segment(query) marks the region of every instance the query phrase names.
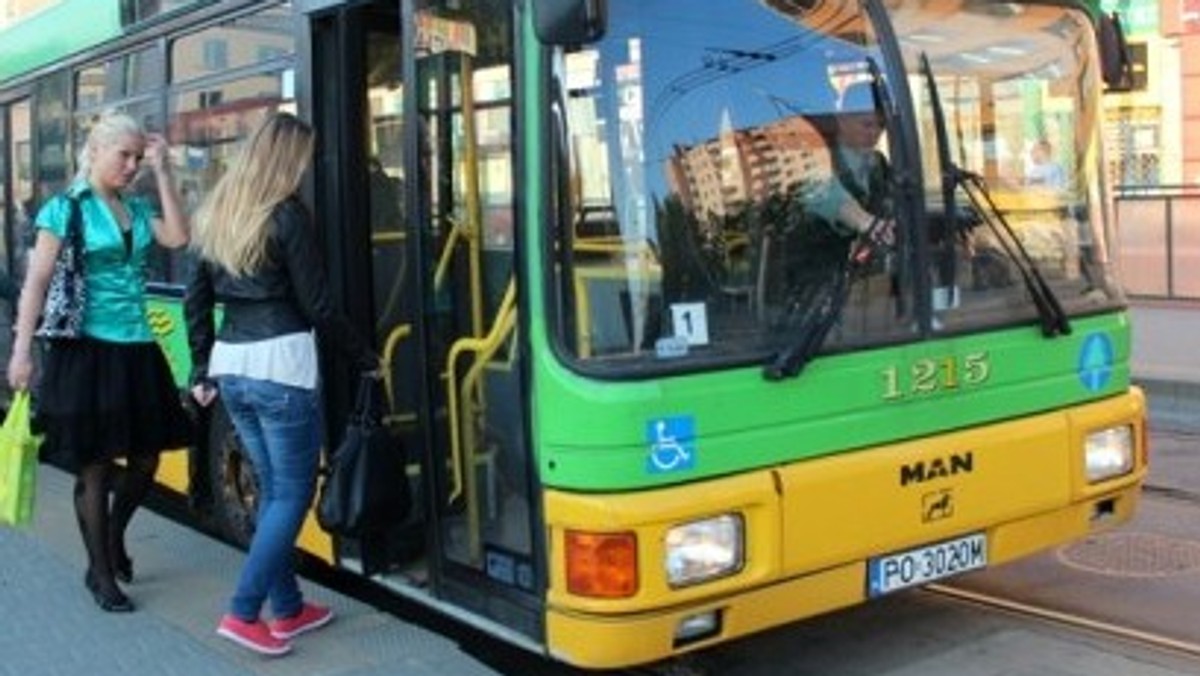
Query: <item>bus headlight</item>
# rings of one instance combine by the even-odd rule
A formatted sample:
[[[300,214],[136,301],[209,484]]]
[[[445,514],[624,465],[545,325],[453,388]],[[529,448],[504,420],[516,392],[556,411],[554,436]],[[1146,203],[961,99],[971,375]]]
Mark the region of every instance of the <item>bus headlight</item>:
[[[667,531],[665,542],[665,566],[668,584],[672,587],[683,587],[731,574],[741,569],[744,561],[744,527],[742,518],[732,513],[676,526]]]
[[[1124,425],[1093,432],[1085,438],[1085,468],[1087,480],[1093,483],[1128,473],[1132,470],[1134,453],[1133,432],[1131,426]]]

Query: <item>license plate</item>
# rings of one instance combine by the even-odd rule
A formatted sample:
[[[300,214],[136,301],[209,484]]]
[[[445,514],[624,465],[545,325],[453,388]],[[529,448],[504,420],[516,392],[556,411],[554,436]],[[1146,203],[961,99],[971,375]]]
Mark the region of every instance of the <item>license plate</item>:
[[[873,559],[868,561],[868,594],[872,597],[923,584],[952,575],[985,567],[987,563],[987,548],[986,537],[982,534],[971,535]]]

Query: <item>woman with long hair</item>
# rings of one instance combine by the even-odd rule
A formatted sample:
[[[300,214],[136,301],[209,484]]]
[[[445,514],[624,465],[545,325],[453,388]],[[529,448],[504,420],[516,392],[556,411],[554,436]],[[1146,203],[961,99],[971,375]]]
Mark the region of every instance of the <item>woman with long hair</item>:
[[[380,359],[332,304],[310,214],[296,195],[313,157],[315,140],[312,128],[289,113],[273,113],[252,134],[196,214],[192,244],[201,259],[186,293],[185,306],[193,363],[192,396],[205,407],[219,395],[253,464],[260,491],[256,528],[229,607],[218,626],[218,634],[265,656],[288,653],[292,637],[327,624],[333,617],[331,609],[304,601],[296,579],[293,560],[295,541],[314,494],[322,435],[318,378],[317,336],[323,345],[337,348],[364,371],[377,371]],[[213,309],[217,301],[223,304],[223,320],[219,333],[214,330]],[[268,623],[259,618],[264,605],[269,602],[273,619]]]
[[[144,269],[152,243],[178,248],[188,243],[188,224],[170,173],[166,141],[159,135],[145,133],[129,115],[113,112],[102,115],[91,128],[78,159],[78,174],[64,192],[49,199],[36,216],[37,234],[20,297],[7,381],[14,390],[29,389],[33,373],[32,339],[46,305],[47,291],[73,213],[77,213],[82,235],[86,297],[80,338],[48,338],[37,401],[37,422],[44,432],[42,458],[76,472],[74,505],[88,559],[85,583],[98,607],[109,612],[128,612],[135,608],[116,581],[132,582],[134,569],[123,540],[128,523],[152,485],[161,451],[186,447],[191,428],[165,358],[155,340],[147,318],[144,291]],[[129,192],[145,158],[156,179],[161,216],[149,200]],[[112,462],[124,458],[123,467]]]

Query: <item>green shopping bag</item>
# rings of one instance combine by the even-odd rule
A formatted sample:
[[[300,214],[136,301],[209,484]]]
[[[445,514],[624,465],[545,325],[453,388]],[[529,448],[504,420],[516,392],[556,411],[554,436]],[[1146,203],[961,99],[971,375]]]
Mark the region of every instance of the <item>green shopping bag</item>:
[[[30,426],[30,400],[28,392],[20,391],[15,393],[10,409],[0,430],[0,523],[21,526],[28,524],[32,520],[36,485],[36,472],[38,461],[38,448],[42,438],[32,434]]]

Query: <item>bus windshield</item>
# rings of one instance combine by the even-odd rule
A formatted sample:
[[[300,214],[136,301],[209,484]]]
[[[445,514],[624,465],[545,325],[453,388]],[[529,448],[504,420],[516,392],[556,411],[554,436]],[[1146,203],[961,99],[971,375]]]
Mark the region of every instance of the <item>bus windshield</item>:
[[[1093,37],[1084,12],[1057,6],[903,0],[888,4],[887,20],[898,38],[902,64],[889,64],[874,24],[856,5],[737,0],[706,1],[702,13],[685,0],[613,0],[612,20],[602,41],[560,53],[554,64],[563,110],[554,156],[559,185],[556,263],[560,341],[582,368],[613,374],[668,372],[734,364],[769,363],[781,354],[843,352],[937,335],[1027,323],[1039,315],[1030,298],[1029,269],[1068,314],[1089,313],[1122,301],[1109,272],[1099,171],[1099,88]],[[948,163],[968,180],[942,189]]]
[[[948,223],[955,236],[943,238],[934,253],[935,283],[956,284],[960,291],[943,317],[957,326],[985,326],[1032,317],[1036,311],[1018,277],[1020,272],[1004,249],[1004,233],[991,226],[1003,220],[1068,315],[1088,314],[1122,301],[1121,290],[1111,274],[1100,158],[1100,75],[1089,18],[1082,12],[1061,6],[969,2],[925,3],[901,2],[890,16],[898,36],[916,110],[927,210],[933,232]],[[947,172],[954,173],[953,191],[944,189]],[[936,102],[943,109],[940,118],[933,111]]]

